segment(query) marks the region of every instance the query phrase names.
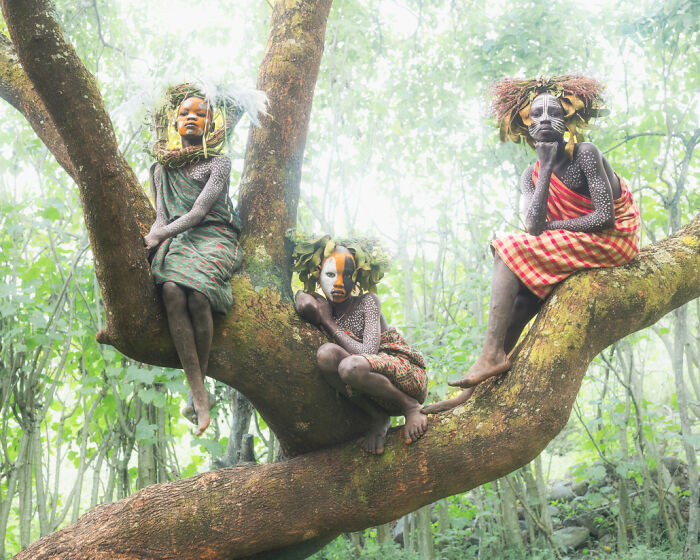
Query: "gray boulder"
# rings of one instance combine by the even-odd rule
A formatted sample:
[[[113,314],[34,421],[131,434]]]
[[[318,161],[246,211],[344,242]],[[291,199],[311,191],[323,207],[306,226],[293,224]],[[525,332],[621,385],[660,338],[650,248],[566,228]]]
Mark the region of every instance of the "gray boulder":
[[[555,543],[563,549],[576,549],[583,545],[589,538],[589,530],[585,527],[567,527],[553,531],[552,538]]]

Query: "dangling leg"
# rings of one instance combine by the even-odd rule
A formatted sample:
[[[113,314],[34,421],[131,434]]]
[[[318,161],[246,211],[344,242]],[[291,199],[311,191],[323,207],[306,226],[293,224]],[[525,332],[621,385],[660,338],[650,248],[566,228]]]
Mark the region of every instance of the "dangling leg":
[[[351,355],[341,361],[338,367],[338,374],[342,381],[366,395],[393,403],[397,411],[405,417],[405,424],[403,430],[405,443],[412,443],[416,441],[424,434],[427,427],[427,418],[420,412],[422,407],[420,403],[393,385],[389,379],[382,374],[371,371],[369,362],[364,356]],[[366,450],[375,453],[382,453],[386,436],[386,429],[381,435],[369,434],[374,436],[374,443],[366,438]],[[374,450],[371,443],[375,445]]]
[[[541,302],[533,293],[526,290],[520,290],[517,295],[512,310],[512,318],[505,335],[504,346],[504,352],[507,356],[515,346],[524,328],[527,324],[537,313],[541,306]],[[475,387],[472,386],[462,390],[457,396],[425,406],[420,411],[424,414],[435,414],[449,410],[464,403],[471,397]]]
[[[172,282],[164,282],[163,287],[163,299],[166,309],[170,333],[193,396],[196,409],[198,413],[197,403],[206,402],[207,397],[203,382],[192,323],[187,308],[187,294],[183,288]],[[197,436],[201,434],[209,423],[208,412],[208,406],[206,415],[199,417]],[[206,420],[205,425],[202,420]]]
[[[213,320],[211,306],[208,299],[202,293],[195,290],[188,291],[187,305],[193,328],[195,342],[202,379],[202,385],[204,388],[204,381],[208,367],[209,358],[213,333]],[[212,405],[209,395],[205,388],[205,394],[206,398],[204,403],[198,404],[194,398],[194,404],[197,415],[197,421],[199,428],[198,435],[208,426],[208,419],[202,428],[204,417],[209,418],[209,411]]]
[[[504,348],[506,333],[511,321],[513,307],[520,285],[520,280],[498,256],[495,257],[486,339],[480,356],[464,377],[457,381],[449,382],[450,386],[472,387],[493,376],[507,371],[510,366]]]
[[[536,295],[526,289],[523,289],[518,292],[513,307],[511,322],[506,332],[504,344],[504,350],[506,354],[509,354],[516,344],[523,330],[530,320],[538,313],[542,303]]]

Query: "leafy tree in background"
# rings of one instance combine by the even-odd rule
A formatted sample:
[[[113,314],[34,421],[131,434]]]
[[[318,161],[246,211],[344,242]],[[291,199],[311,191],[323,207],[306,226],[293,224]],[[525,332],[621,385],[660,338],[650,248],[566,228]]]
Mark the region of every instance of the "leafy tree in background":
[[[24,554],[37,559],[43,551],[69,550],[70,557],[99,557],[99,549],[108,557],[182,556],[183,551],[199,558],[206,549],[211,557],[242,557],[305,543],[315,547],[340,533],[391,519],[418,506],[495,478],[531,460],[565,423],[587,365],[597,352],[626,333],[650,324],[671,309],[698,295],[695,278],[698,262],[698,221],[696,217],[679,235],[659,243],[625,268],[578,276],[559,288],[518,352],[513,370],[501,383],[485,386],[477,398],[458,414],[433,422],[425,438],[411,447],[401,448],[396,437],[382,459],[370,460],[349,443],[324,452],[315,450],[350,439],[364,432],[365,420],[318,382],[313,356],[321,337],[296,319],[289,302],[289,270],[283,232],[295,223],[301,162],[316,75],[330,3],[275,3],[270,37],[258,84],[272,99],[271,118],[249,138],[239,204],[246,226],[241,239],[248,256],[243,272],[232,281],[236,306],[218,325],[210,375],[244,391],[274,430],[288,455],[299,457],[276,465],[213,473],[164,486],[152,486],[128,500],[94,509],[75,525],[34,544]],[[3,2],[3,11],[15,45],[2,43],[11,75],[3,79],[0,91],[40,130],[43,140],[78,183],[107,314],[107,324],[99,338],[137,360],[177,366],[142,247],[141,235],[152,221],[152,211],[135,177],[119,154],[94,81],[65,42],[42,2]],[[11,49],[16,49],[26,75],[20,69]],[[416,108],[428,106],[417,97]]]

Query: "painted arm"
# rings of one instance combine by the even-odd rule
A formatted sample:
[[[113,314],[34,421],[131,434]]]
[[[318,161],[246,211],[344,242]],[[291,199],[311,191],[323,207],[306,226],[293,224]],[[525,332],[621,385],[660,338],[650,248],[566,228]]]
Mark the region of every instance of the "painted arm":
[[[150,230],[152,232],[164,226],[167,222],[160,197],[158,195],[162,179],[162,167],[159,163],[155,168],[153,175],[155,197],[156,215],[156,219]]]
[[[211,209],[218,198],[227,186],[231,167],[230,159],[223,157],[218,157],[211,162],[209,178],[192,207],[187,213],[170,223],[161,225],[157,228],[153,227],[145,239],[147,248],[151,249],[159,244],[164,240],[177,235],[199,224]]]
[[[599,149],[590,143],[582,143],[577,150],[576,161],[582,170],[587,181],[591,198],[594,208],[593,212],[573,219],[547,222],[545,229],[550,230],[561,229],[576,232],[598,232],[614,226],[615,220],[612,188],[603,164],[602,154]]]
[[[546,215],[550,181],[557,150],[557,142],[538,142],[536,146],[539,162],[539,170],[537,183],[531,190],[532,194],[528,198],[525,183],[528,179],[523,174],[523,191],[526,196],[526,203],[525,224],[528,233],[532,235],[539,235],[544,231],[546,223]],[[529,185],[532,185],[531,168],[527,168],[530,172],[529,179]]]
[[[321,311],[321,324],[334,339],[336,343],[347,351],[352,354],[375,354],[379,348],[381,336],[381,309],[378,297],[374,294],[368,294],[362,298],[361,307],[352,311],[353,314],[360,313],[364,315],[364,329],[361,343],[352,337],[344,332],[342,328],[333,319],[330,310],[330,305],[326,302],[328,312]]]

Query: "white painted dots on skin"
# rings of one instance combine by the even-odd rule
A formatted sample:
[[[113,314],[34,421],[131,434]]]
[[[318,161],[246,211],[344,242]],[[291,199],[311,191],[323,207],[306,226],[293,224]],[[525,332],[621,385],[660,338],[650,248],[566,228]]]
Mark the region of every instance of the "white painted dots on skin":
[[[231,162],[229,158],[222,156],[217,156],[186,166],[185,171],[194,180],[205,183],[191,211],[164,227],[167,237],[172,237],[198,224],[212,207],[219,197],[228,196]],[[154,171],[154,179],[158,192],[162,179],[162,168],[159,164]],[[157,220],[165,224],[167,220],[159,203]],[[193,210],[197,208],[204,210],[201,216]]]
[[[380,343],[381,333],[381,321],[379,304],[372,294],[366,293],[357,297],[352,307],[342,316],[336,320],[339,327],[344,330],[350,332],[362,341],[359,342],[343,332],[337,333],[336,338],[346,350],[352,354],[376,353]]]

